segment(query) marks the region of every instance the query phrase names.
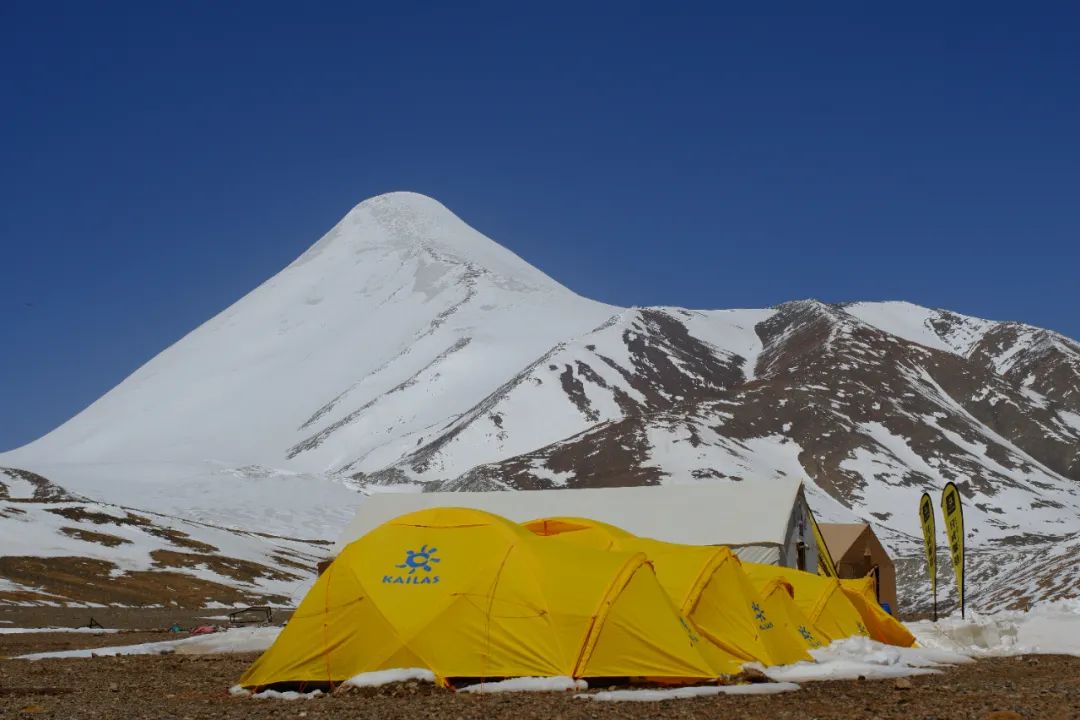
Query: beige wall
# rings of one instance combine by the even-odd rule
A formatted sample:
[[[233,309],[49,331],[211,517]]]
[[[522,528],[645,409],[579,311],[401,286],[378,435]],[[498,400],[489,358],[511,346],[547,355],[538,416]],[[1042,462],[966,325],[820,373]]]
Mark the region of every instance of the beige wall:
[[[843,556],[833,558],[837,568],[838,575],[842,578],[858,578],[865,577],[875,565],[879,568],[879,583],[878,592],[880,600],[888,603],[894,615],[898,614],[895,567],[890,557],[872,531],[868,527],[851,546]]]

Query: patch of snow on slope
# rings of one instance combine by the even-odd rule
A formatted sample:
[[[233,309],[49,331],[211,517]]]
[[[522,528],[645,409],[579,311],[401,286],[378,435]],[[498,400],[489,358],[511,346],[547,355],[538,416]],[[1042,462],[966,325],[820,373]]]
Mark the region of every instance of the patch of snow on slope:
[[[540,459],[531,462],[529,470],[531,474],[540,480],[550,482],[553,487],[561,487],[566,485],[576,474],[572,471],[556,471],[549,468],[544,464],[544,460]]]
[[[916,517],[896,512],[896,508],[912,496],[913,486],[937,482],[941,473],[912,449],[905,438],[894,434],[880,422],[868,422],[857,425],[859,432],[874,441],[876,448],[857,447],[851,457],[839,463],[841,469],[859,474],[866,481],[861,489],[859,498],[853,502],[853,508],[861,514],[884,513],[891,515],[890,524],[900,531],[910,534],[921,532]],[[921,482],[913,482],[913,472],[923,475]]]
[[[647,426],[646,435],[650,449],[648,457],[642,464],[657,467],[668,475],[668,482],[708,482],[718,477],[736,478],[759,481],[780,477],[795,477],[808,479],[798,459],[801,449],[797,443],[785,437],[776,435],[739,441],[723,436],[705,424],[691,421],[677,422],[655,423]],[[696,447],[692,442],[691,428],[701,442]]]
[[[1062,423],[1063,423],[1080,434],[1080,414],[1075,413],[1062,409],[1058,409],[1056,412]]]
[[[890,334],[927,347],[966,357],[971,350],[996,323],[981,319],[928,308],[901,301],[881,302],[860,302],[847,305],[842,309],[850,315],[871,326]]]
[[[8,499],[32,499],[37,488],[34,484],[24,478],[12,473],[3,472],[0,475],[0,486],[6,487]]]
[[[763,349],[763,345],[755,330],[757,324],[764,322],[776,314],[776,310],[768,309],[764,310],[748,309],[681,312],[671,307],[668,311],[685,324],[691,335],[722,351],[739,355],[744,359],[742,367],[745,378],[749,380],[754,379],[757,360]]]
[[[992,365],[998,374],[1003,374],[1009,371],[1018,360],[1028,351],[1036,347],[1039,343],[1039,336],[1043,331],[1028,326],[1014,325],[1015,333],[1015,338],[1010,346],[992,358]]]
[[[891,302],[880,302],[853,303],[844,307],[844,311],[873,327],[906,340],[938,350],[955,353],[955,349],[946,343],[930,325],[930,321],[937,318],[937,312],[933,310],[905,302]]]

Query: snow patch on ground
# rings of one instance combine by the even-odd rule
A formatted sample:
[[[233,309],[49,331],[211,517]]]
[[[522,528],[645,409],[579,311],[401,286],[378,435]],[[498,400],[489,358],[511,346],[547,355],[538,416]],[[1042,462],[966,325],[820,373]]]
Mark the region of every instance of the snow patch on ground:
[[[295,691],[286,691],[282,692],[270,689],[251,695],[252,699],[264,700],[265,699],[290,701],[299,700],[309,700],[317,698],[324,694],[321,690],[317,689],[306,693],[302,693]]]
[[[163,654],[171,653],[200,655],[207,654],[262,652],[270,647],[281,631],[280,627],[232,628],[226,631],[171,640],[110,647],[35,653],[21,656],[17,659],[31,660],[65,658],[88,658],[96,656]]]
[[[971,662],[971,658],[963,654],[939,649],[915,648],[903,648],[883,644],[864,637],[852,637],[831,643],[827,647],[810,650],[815,662],[800,662],[785,666],[759,667],[769,678],[777,681],[800,682],[865,678],[870,679],[883,679],[936,673],[938,667]]]
[[[565,676],[555,676],[551,677],[526,677],[512,678],[489,683],[481,683],[460,688],[457,692],[486,694],[493,693],[516,692],[561,692],[577,690],[585,690],[589,687],[586,681]]]
[[[789,681],[741,685],[684,687],[665,689],[628,689],[576,695],[578,699],[606,702],[655,702],[726,694],[731,695],[755,695],[774,694],[799,690],[800,686]]]
[[[377,687],[392,683],[412,681],[435,682],[435,674],[429,670],[421,668],[401,668],[361,673],[343,682],[341,687],[356,687],[360,688]]]
[[[968,609],[966,618],[961,618],[957,613],[936,622],[924,621],[909,623],[908,627],[917,637],[920,645],[926,648],[965,653],[974,657],[1007,656],[1026,654],[1064,654],[1080,656],[1080,598],[1036,604],[1030,611],[1005,611],[986,615]]]
[[[0,628],[0,635],[5,634],[59,633],[94,634],[113,634],[121,631],[113,629],[82,627],[77,628],[55,627],[21,628],[17,626],[10,628]]]
[[[903,648],[882,644],[863,637],[854,637],[834,642],[826,647],[810,651],[816,662],[801,662],[786,666],[758,667],[772,680],[794,682],[864,678],[878,679],[937,673],[941,667],[971,662],[980,657],[1007,656],[1026,654],[1067,654],[1080,656],[1080,599],[1040,603],[1027,612],[1009,611],[985,615],[970,610],[966,619],[955,614],[935,622],[923,621],[908,623],[907,627],[916,635],[919,647]]]

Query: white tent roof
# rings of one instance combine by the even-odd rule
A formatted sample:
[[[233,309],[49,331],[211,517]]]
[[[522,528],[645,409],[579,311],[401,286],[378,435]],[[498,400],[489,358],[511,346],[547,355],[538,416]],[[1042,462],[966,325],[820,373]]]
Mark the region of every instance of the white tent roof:
[[[552,516],[578,516],[606,522],[638,535],[671,542],[701,545],[784,545],[794,506],[800,496],[802,480],[780,478],[749,481],[711,481],[695,484],[563,490],[415,493],[375,493],[364,497],[357,513],[335,548],[335,552],[385,522],[409,512],[432,507],[466,507],[485,510],[517,522]]]

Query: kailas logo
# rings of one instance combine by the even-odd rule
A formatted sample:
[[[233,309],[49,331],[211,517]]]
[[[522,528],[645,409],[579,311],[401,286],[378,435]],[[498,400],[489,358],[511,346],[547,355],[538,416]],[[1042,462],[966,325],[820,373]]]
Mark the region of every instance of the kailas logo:
[[[760,630],[769,630],[773,628],[774,624],[768,620],[762,607],[756,602],[751,602],[751,608]]]
[[[680,622],[683,628],[686,632],[691,642],[692,647],[700,642],[700,638],[694,631],[684,618],[680,617]]]
[[[801,626],[797,629],[799,633],[807,642],[811,648],[818,648],[823,646],[805,626]]]
[[[406,572],[394,575],[384,575],[382,582],[386,584],[407,584],[414,585],[439,583],[441,577],[434,573],[433,565],[440,563],[441,559],[437,555],[437,548],[430,548],[425,544],[418,550],[406,550],[406,555],[404,561],[394,567]]]

